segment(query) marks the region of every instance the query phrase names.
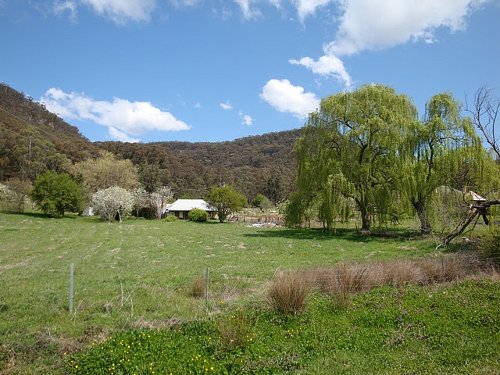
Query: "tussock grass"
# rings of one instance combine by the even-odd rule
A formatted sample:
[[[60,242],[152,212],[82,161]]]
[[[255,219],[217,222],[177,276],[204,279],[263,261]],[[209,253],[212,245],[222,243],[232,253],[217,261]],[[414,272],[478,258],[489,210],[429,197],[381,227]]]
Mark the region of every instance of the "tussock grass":
[[[205,287],[206,282],[205,277],[200,275],[194,278],[193,279],[190,286],[189,291],[189,296],[196,298],[202,298],[205,294]]]
[[[301,273],[293,272],[288,273],[279,273],[271,284],[268,291],[268,300],[271,307],[279,312],[287,314],[296,314],[301,312],[305,309],[307,300],[310,290],[307,279]]]
[[[240,308],[226,314],[227,315],[217,321],[217,328],[219,335],[221,350],[232,350],[236,348],[241,348],[245,346],[253,340],[253,325],[255,324],[255,320],[250,318],[247,312],[243,309]]]
[[[340,263],[332,267],[325,267],[309,269],[297,272],[294,277],[298,279],[302,278],[309,287],[331,297],[336,306],[345,308],[349,306],[352,294],[358,292],[369,291],[376,287],[389,286],[402,287],[409,284],[418,285],[426,285],[463,279],[466,276],[479,272],[479,265],[474,257],[457,255],[453,254],[436,258],[426,258],[414,260],[408,259],[402,259],[380,262],[356,263]],[[281,279],[280,283],[285,283],[287,279]],[[286,291],[285,286],[280,287]]]

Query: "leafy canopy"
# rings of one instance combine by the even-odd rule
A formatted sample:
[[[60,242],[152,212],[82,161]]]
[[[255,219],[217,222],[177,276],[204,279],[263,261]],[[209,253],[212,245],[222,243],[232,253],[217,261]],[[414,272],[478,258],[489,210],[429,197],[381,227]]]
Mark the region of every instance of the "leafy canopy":
[[[229,185],[218,187],[212,187],[207,197],[207,201],[216,208],[219,220],[222,223],[231,213],[236,212],[240,210],[246,205],[247,201],[245,196],[236,190],[233,186]]]
[[[31,196],[32,200],[38,205],[43,212],[52,216],[59,217],[64,216],[65,211],[77,212],[82,210],[83,200],[83,192],[81,187],[69,174],[65,173],[58,174],[54,171],[47,171],[41,175],[35,180]]]
[[[300,221],[308,207],[315,201],[326,226],[330,226],[339,211],[347,212],[347,208],[353,201],[361,215],[362,229],[368,230],[375,215],[381,220],[390,213],[392,202],[390,191],[395,178],[394,165],[398,158],[398,147],[408,126],[416,120],[416,110],[408,97],[398,94],[391,88],[379,85],[367,85],[353,92],[340,93],[323,99],[317,112],[312,113],[296,146],[298,162],[297,193],[293,196],[288,214],[289,220]]]

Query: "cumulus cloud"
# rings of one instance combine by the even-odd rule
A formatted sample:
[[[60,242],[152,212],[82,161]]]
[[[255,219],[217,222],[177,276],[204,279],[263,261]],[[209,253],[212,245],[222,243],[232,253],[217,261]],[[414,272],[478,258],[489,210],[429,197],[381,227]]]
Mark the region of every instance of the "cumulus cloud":
[[[222,102],[224,103],[220,103],[220,107],[224,110],[228,111],[233,109],[232,105],[228,102]]]
[[[68,93],[56,88],[50,88],[45,93],[41,99],[49,111],[59,114],[62,118],[80,120],[88,120],[100,125],[108,127],[110,135],[114,139],[130,139],[127,141],[136,141],[137,139],[130,137],[140,135],[148,131],[171,131],[186,130],[190,128],[186,123],[175,118],[171,113],[163,111],[155,107],[149,102],[131,102],[125,99],[115,98],[111,101],[101,101],[95,100],[83,94],[74,92]]]
[[[314,93],[305,92],[303,87],[292,85],[289,80],[283,79],[284,80],[270,79],[264,86],[260,95],[266,102],[279,111],[292,113],[296,117],[302,119],[307,117],[309,113],[315,110],[319,107],[320,101]]]
[[[108,129],[108,133],[111,139],[116,140],[121,142],[136,143],[140,142],[140,139],[136,138],[133,138],[129,136],[123,132],[113,127],[109,127]]]
[[[340,58],[344,56],[348,56],[368,50],[381,50],[409,42],[423,41],[429,43],[435,40],[435,31],[440,28],[446,28],[453,32],[465,27],[467,18],[475,8],[491,0],[425,0],[413,1],[391,0],[297,0],[296,5],[301,19],[313,13],[318,7],[326,5],[331,2],[338,5],[342,14],[339,20],[339,26],[336,32],[334,40],[324,46],[323,50],[324,55],[316,59],[309,57],[303,57],[299,60],[291,59],[290,63],[304,66],[315,74],[334,77],[348,89],[352,84],[352,80]]]
[[[428,40],[432,39],[436,30],[442,27],[455,31],[461,29],[465,26],[467,16],[486,0],[421,0],[417,1],[383,0],[376,1],[370,0],[345,0],[341,2],[344,7],[339,27],[334,40],[325,48],[329,52],[337,56],[351,55],[366,50],[375,50],[388,48],[411,41]]]
[[[309,57],[304,57],[299,60],[292,59],[288,62],[295,65],[300,65],[310,69],[313,73],[324,76],[331,76],[335,78],[340,82],[346,87],[350,87],[352,84],[352,80],[350,76],[344,66],[343,62],[338,58],[334,55],[325,55],[316,60]]]
[[[242,124],[247,126],[251,126],[253,123],[253,118],[249,115],[245,114],[240,111],[239,114],[239,115],[242,120]]]
[[[317,8],[325,6],[334,0],[294,0],[294,3],[297,9],[298,15],[301,22],[304,22],[305,17],[315,14]]]

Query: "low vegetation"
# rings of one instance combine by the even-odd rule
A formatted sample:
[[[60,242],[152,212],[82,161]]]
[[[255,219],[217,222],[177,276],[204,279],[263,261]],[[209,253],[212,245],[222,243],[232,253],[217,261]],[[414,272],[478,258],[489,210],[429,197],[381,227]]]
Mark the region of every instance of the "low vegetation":
[[[494,338],[497,327],[499,304],[497,283],[489,280],[470,280],[464,282],[426,287],[410,286],[400,289],[389,287],[375,289],[369,293],[355,295],[351,308],[339,310],[332,307],[328,299],[319,295],[314,296],[303,314],[285,316],[262,308],[242,310],[209,320],[191,322],[162,330],[137,330],[118,333],[102,344],[93,345],[82,353],[66,357],[66,369],[69,374],[126,373],[266,374],[325,374],[338,373],[351,374],[374,373],[466,374],[477,373],[497,373],[500,369],[498,358],[499,343]]]
[[[288,371],[307,373],[330,373],[338,368],[355,373],[364,372],[371,362],[380,370],[385,362],[402,372],[430,372],[457,373],[498,371],[498,364],[491,353],[496,352],[493,323],[498,306],[498,282],[487,278],[474,281],[457,281],[464,272],[453,270],[463,260],[435,250],[436,242],[411,230],[394,230],[392,236],[367,236],[346,228],[337,228],[336,232],[314,229],[259,228],[242,225],[213,223],[204,225],[182,221],[132,219],[107,225],[98,218],[69,216],[52,220],[37,214],[0,214],[0,273],[4,287],[0,291],[0,372],[9,374],[50,373],[127,373],[202,372],[214,369],[214,373],[284,373]],[[275,278],[299,277],[299,295],[305,295],[304,302],[290,294],[298,304],[288,311],[270,308],[268,297]],[[74,310],[68,313],[68,276],[71,262],[75,265]],[[209,268],[208,302],[199,296]],[[422,354],[423,363],[414,359],[414,353]],[[341,288],[336,287],[338,280],[344,280]],[[345,295],[345,304],[337,296]]]

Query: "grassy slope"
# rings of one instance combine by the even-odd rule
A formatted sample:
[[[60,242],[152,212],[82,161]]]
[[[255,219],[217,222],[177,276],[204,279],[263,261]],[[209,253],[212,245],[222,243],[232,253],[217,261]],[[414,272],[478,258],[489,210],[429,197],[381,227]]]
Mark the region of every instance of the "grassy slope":
[[[12,367],[19,373],[39,372],[43,369],[54,371],[60,367],[60,354],[108,336],[109,332],[141,326],[161,326],[170,318],[185,320],[207,317],[204,302],[188,296],[191,281],[210,267],[210,281],[211,311],[219,311],[237,302],[259,299],[265,282],[271,279],[276,270],[330,265],[342,260],[381,259],[402,256],[415,256],[427,254],[433,250],[434,244],[429,241],[357,237],[348,232],[341,231],[336,235],[326,235],[319,230],[262,229],[228,224],[196,224],[184,222],[169,223],[162,221],[129,220],[122,224],[106,224],[95,218],[79,218],[49,219],[32,215],[0,215],[0,278],[2,282],[0,293],[0,371]],[[75,265],[75,312],[70,315],[67,310],[69,265],[72,261]]]
[[[498,353],[500,349],[498,326],[500,303],[496,283],[485,280],[426,287],[409,286],[399,289],[387,287],[356,296],[348,309],[335,308],[322,296],[315,296],[304,314],[296,316],[284,316],[265,310],[254,310],[249,313],[235,311],[219,320],[192,323],[165,331],[136,331],[120,333],[101,345],[97,345],[67,360],[69,374],[125,373],[260,374],[451,374],[492,374],[500,372]],[[231,345],[225,336],[232,332],[230,337],[238,338],[238,329],[243,326],[243,339],[238,346]]]

